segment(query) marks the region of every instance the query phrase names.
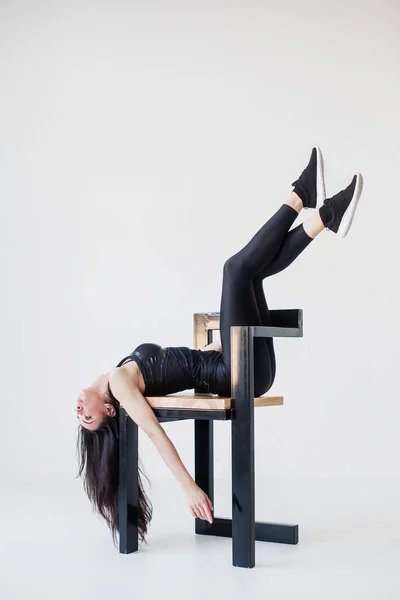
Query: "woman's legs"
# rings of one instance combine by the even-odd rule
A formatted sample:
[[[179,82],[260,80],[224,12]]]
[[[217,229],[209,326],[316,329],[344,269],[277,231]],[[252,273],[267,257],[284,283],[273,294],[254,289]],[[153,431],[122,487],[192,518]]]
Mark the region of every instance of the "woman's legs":
[[[224,266],[220,314],[220,330],[224,362],[230,365],[230,326],[235,325],[269,325],[270,317],[262,286],[262,279],[271,274],[267,267],[272,266],[275,272],[282,270],[292,262],[312,240],[302,225],[288,232],[302,207],[302,200],[293,192],[290,197],[253,237],[245,247],[227,260]],[[255,395],[263,394],[271,386],[275,376],[275,359],[272,339],[255,338],[254,344]]]
[[[224,363],[230,365],[230,326],[268,325],[270,321],[270,314],[265,298],[262,285],[263,279],[281,271],[291,264],[295,259],[325,227],[344,237],[350,228],[361,192],[363,180],[361,174],[355,175],[349,186],[331,198],[326,199],[322,155],[319,147],[314,147],[307,167],[293,184],[294,190],[290,197],[255,235],[245,247],[226,261],[224,266],[220,315],[220,330]],[[254,356],[255,394],[259,395],[266,392],[272,384],[275,374],[275,359],[272,339],[255,338],[254,343]],[[319,209],[310,220],[290,231],[289,230],[302,207]]]
[[[317,211],[312,217],[300,225],[288,232],[283,245],[280,251],[270,263],[261,271],[256,275],[253,281],[254,291],[262,325],[268,327],[271,323],[271,319],[269,310],[265,296],[263,286],[263,280],[267,277],[277,273],[281,271],[291,264],[294,260],[310,243],[325,227]],[[272,384],[274,380],[276,371],[276,367],[273,338],[265,338],[269,353],[271,368]]]
[[[287,235],[288,231],[298,215],[298,211],[288,204],[283,204],[278,210],[240,251],[228,259],[224,264],[220,313],[220,331],[224,363],[230,365],[230,327],[236,325],[263,325],[256,298],[253,281],[256,275],[272,261],[281,248]],[[256,338],[254,342],[254,359],[255,395],[261,395],[272,385],[273,375],[271,360],[266,339]]]

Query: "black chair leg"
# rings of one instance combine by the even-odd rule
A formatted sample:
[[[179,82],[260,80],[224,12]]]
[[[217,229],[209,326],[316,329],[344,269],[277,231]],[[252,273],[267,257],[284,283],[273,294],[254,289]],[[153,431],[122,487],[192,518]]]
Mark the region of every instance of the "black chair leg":
[[[214,502],[214,465],[213,454],[214,450],[213,429],[213,421],[201,420],[194,420],[195,448],[195,480],[197,484],[208,496],[213,504]],[[206,534],[209,530],[211,524],[196,517],[195,522],[195,532],[198,534]]]
[[[138,427],[134,421],[128,416],[125,410],[121,406],[120,411],[119,485],[119,525],[120,529],[119,544],[119,549],[120,553],[128,554],[138,550],[138,510],[139,500],[138,477]]]
[[[255,567],[255,478],[254,455],[254,387],[253,358],[253,340],[250,328],[244,327],[231,327],[231,335],[232,379],[234,383],[232,391],[232,402],[233,412],[231,425],[232,430],[232,550],[233,566],[251,568]]]

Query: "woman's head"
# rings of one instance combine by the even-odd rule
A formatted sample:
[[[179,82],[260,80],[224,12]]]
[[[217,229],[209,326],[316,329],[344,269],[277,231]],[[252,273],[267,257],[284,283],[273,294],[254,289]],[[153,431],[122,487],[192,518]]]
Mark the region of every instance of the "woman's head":
[[[95,509],[106,521],[111,531],[115,543],[119,529],[118,491],[119,473],[119,403],[109,395],[106,382],[104,396],[95,389],[88,388],[84,391],[84,399],[82,403],[82,410],[78,410],[78,417],[81,422],[78,433],[78,451],[79,469],[78,476],[82,477],[85,492]],[[128,514],[137,515],[140,541],[145,541],[145,536],[152,517],[152,506],[146,494],[139,474],[138,478],[139,490],[139,503],[138,510],[128,510]],[[98,390],[102,391],[103,380],[100,378],[96,380]],[[91,417],[88,423],[84,423],[86,416]]]
[[[77,402],[76,410],[78,419],[83,428],[93,431],[98,429],[106,417],[116,417],[116,411],[115,404],[110,396],[107,389],[109,378],[109,372],[96,379],[94,383],[90,386],[81,390]]]

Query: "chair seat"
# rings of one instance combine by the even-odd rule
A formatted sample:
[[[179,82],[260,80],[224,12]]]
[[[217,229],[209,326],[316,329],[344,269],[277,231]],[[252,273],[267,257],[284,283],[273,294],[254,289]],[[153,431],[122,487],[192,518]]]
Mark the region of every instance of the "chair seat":
[[[146,396],[146,399],[152,408],[172,408],[216,410],[229,410],[231,407],[231,398],[210,394],[188,393],[172,394],[164,396]],[[283,396],[262,396],[254,398],[254,407],[274,406],[283,405]]]

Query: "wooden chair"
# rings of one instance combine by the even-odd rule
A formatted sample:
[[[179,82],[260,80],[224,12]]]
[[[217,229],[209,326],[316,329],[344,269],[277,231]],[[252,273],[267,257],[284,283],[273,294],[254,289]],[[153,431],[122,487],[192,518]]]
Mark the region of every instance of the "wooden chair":
[[[173,394],[161,397],[146,397],[160,422],[194,419],[195,457],[195,480],[214,504],[213,441],[213,420],[231,420],[232,438],[232,519],[213,516],[213,524],[200,519],[195,520],[196,534],[232,537],[232,566],[252,568],[255,564],[255,540],[293,544],[298,544],[298,525],[260,522],[255,522],[254,422],[254,408],[283,405],[283,397],[275,396],[254,397],[253,337],[301,337],[303,333],[303,313],[301,309],[270,310],[272,321],[271,326],[231,326],[231,364],[232,398],[224,398],[210,394],[188,393]],[[120,417],[119,515],[120,523],[120,554],[138,551],[137,511],[138,501],[138,428],[121,406]],[[212,342],[212,330],[219,330],[219,313],[194,313],[194,347],[200,349]]]

